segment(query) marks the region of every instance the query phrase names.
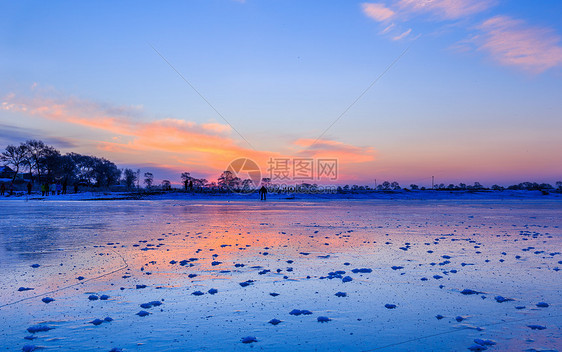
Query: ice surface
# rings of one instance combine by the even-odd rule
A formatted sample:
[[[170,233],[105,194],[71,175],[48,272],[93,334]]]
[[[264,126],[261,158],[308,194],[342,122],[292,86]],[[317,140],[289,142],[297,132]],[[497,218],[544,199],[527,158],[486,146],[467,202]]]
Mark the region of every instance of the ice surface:
[[[462,199],[458,200],[316,200],[259,202],[236,199],[109,201],[0,201],[0,269],[4,275],[0,289],[0,345],[8,350],[21,350],[31,342],[48,350],[105,351],[249,350],[349,351],[366,350],[466,350],[471,347],[492,350],[561,350],[561,328],[562,282],[559,269],[562,261],[562,201],[554,199]],[[94,302],[86,298],[92,295],[100,298]],[[44,305],[43,298],[56,300]],[[396,305],[396,309],[385,309],[385,305]],[[325,318],[331,320],[326,324],[317,324]]]

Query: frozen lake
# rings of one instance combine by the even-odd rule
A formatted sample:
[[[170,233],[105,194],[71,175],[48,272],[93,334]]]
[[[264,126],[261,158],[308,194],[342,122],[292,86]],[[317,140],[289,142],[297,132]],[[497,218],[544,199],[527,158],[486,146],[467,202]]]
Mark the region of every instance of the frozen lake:
[[[412,351],[416,350],[455,351],[483,348],[493,351],[562,350],[562,254],[562,200],[425,200],[235,201],[218,200],[92,201],[0,201],[0,269],[3,275],[0,290],[0,347],[11,352],[38,346],[46,351],[111,351],[231,351],[263,350],[272,351]],[[496,345],[475,344],[474,339],[493,340]],[[27,332],[33,326],[52,328],[47,331]],[[242,343],[245,337],[254,337],[258,342]],[[141,310],[150,313],[145,316],[137,315]]]

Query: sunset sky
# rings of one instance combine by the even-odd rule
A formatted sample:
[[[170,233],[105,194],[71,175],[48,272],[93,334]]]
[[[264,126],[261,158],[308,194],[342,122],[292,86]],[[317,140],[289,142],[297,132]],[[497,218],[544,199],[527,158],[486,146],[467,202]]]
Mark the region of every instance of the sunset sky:
[[[476,0],[301,1],[283,0],[202,0],[178,2],[117,2],[5,1],[0,4],[0,148],[36,137],[62,150],[107,157],[119,166],[152,171],[156,178],[178,182],[180,172],[189,171],[196,176],[214,180],[233,158],[248,157],[257,161],[265,173],[269,157],[322,157],[339,159],[339,183],[373,184],[375,179],[429,185],[433,174],[438,183],[512,184],[524,181],[553,182],[562,179],[562,1]],[[185,77],[205,99],[200,96],[175,70]],[[383,76],[361,95],[383,72]],[[351,104],[346,113],[329,128]]]

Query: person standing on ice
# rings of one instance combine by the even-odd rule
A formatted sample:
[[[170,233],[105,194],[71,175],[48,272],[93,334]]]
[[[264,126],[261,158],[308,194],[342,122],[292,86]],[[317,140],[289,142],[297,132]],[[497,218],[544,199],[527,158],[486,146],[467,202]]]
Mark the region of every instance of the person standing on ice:
[[[260,196],[260,200],[266,200],[266,198],[267,190],[265,186],[262,186],[259,191]]]
[[[46,190],[45,184],[43,182],[41,185],[41,192],[42,196],[45,196]],[[48,195],[48,192],[47,193]]]
[[[53,182],[50,186],[51,195],[54,195],[52,196],[56,195],[56,184]]]
[[[32,186],[31,182],[28,182],[27,186],[28,194],[29,195],[31,194]]]
[[[4,183],[3,182],[0,186],[0,195],[3,196],[5,195],[6,187]]]

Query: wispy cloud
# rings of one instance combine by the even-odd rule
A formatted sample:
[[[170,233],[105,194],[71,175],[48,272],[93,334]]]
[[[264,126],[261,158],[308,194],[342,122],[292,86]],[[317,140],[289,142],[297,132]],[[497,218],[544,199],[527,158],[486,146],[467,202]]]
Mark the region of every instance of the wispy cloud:
[[[45,138],[45,132],[38,129],[30,128],[23,128],[4,124],[0,124],[0,145],[9,144],[16,144],[16,145],[29,139],[41,139],[45,142],[58,148],[75,148],[77,145],[76,140],[68,138],[50,137]]]
[[[361,3],[361,9],[364,15],[380,24],[381,28],[380,34],[388,37],[393,40],[399,40],[406,37],[412,31],[411,28],[404,29],[400,24],[400,22],[404,22],[401,18],[402,13],[396,12],[401,10],[395,6],[396,11],[392,9],[383,3]],[[397,23],[394,22],[396,18]]]
[[[364,147],[356,146],[337,141],[326,139],[318,140],[302,138],[294,141],[294,145],[305,149],[305,151],[299,152],[299,154],[315,157],[332,157],[337,156],[343,161],[350,163],[359,163],[373,161],[375,158],[375,150],[371,147]]]
[[[384,28],[381,32],[381,34],[385,34],[387,33],[395,27],[395,25],[396,24],[392,23],[391,24]]]
[[[450,47],[454,48],[456,52],[479,50],[487,53],[497,62],[503,65],[514,67],[536,74],[541,73],[549,69],[562,66],[562,48],[559,37],[552,28],[531,26],[523,21],[508,16],[498,15],[483,21],[482,17],[498,4],[498,0],[393,0],[386,3],[366,3],[362,4],[363,13],[378,22],[382,29],[379,33],[394,41],[410,38],[415,30],[415,18],[421,17],[425,21],[424,25],[433,23],[437,32],[445,26],[457,26],[462,20],[467,39],[459,41]],[[391,18],[393,23],[388,23]]]
[[[394,11],[388,8],[384,4],[378,3],[363,3],[361,6],[364,14],[370,18],[380,22],[385,21],[389,19],[395,15]]]
[[[550,28],[536,27],[530,26],[523,21],[514,19],[507,16],[495,16],[485,21],[478,27],[483,33],[474,39],[480,50],[489,52],[493,59],[503,65],[514,66],[521,68],[533,73],[540,73],[553,67],[562,66],[562,47],[560,44],[560,38]]]
[[[425,13],[430,14],[442,19],[453,20],[479,13],[493,7],[498,3],[494,0],[399,0],[396,4],[402,11],[406,11],[412,13]]]
[[[393,37],[392,39],[396,41],[400,40],[408,36],[412,31],[412,29],[409,29],[398,35]]]

